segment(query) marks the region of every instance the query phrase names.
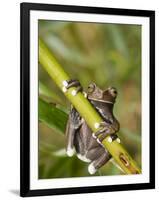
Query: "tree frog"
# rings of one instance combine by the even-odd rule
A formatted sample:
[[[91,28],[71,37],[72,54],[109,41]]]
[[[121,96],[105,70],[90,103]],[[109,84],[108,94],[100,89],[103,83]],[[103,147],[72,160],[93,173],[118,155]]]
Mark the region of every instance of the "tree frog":
[[[72,156],[76,152],[78,158],[83,161],[90,163],[88,167],[88,172],[93,175],[96,171],[110,160],[111,156],[109,152],[103,147],[102,142],[105,137],[109,135],[110,143],[117,138],[116,132],[120,131],[119,130],[119,123],[113,114],[113,109],[116,97],[117,97],[117,91],[114,87],[110,87],[105,90],[101,90],[95,83],[91,83],[88,87],[88,91],[87,92],[86,97],[94,107],[100,115],[104,121],[100,124],[101,129],[93,134],[91,129],[88,126],[86,122],[80,115],[74,107],[71,107],[71,109],[68,120],[66,128],[66,136],[67,140],[66,151],[68,156]],[[74,80],[68,82],[67,89],[71,87],[77,87],[77,92],[83,91],[78,81]]]

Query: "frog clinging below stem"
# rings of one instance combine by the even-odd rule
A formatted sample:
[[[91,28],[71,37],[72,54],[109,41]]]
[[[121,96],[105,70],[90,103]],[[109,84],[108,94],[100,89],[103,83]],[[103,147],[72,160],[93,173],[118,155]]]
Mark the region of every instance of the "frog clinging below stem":
[[[85,162],[89,162],[88,170],[90,174],[94,174],[97,170],[109,161],[111,157],[110,153],[103,147],[102,142],[108,135],[112,141],[117,138],[116,132],[120,131],[119,130],[119,123],[113,114],[113,108],[117,95],[117,91],[114,87],[110,87],[104,91],[97,87],[95,83],[91,83],[88,87],[87,98],[97,111],[100,115],[104,121],[100,125],[101,129],[93,134],[92,131],[88,126],[85,120],[79,114],[73,106],[70,111],[69,118],[67,123],[66,132],[67,144],[66,149],[68,156],[72,156],[75,150],[79,159]],[[68,81],[67,89],[71,87],[77,87],[77,92],[82,91],[82,87],[80,86],[79,82],[75,80]]]

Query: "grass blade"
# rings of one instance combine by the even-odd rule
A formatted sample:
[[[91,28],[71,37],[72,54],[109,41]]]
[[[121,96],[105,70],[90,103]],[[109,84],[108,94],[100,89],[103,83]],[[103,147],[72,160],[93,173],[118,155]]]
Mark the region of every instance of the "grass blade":
[[[55,107],[55,105],[50,104],[46,102],[40,98],[39,99],[39,120],[44,123],[50,128],[54,129],[61,133],[65,133],[64,132],[66,126],[68,115],[64,112],[58,108]]]

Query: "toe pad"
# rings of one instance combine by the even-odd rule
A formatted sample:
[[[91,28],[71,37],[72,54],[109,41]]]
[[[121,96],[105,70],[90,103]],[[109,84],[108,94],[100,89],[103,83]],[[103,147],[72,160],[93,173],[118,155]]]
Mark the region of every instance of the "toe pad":
[[[93,174],[97,171],[94,166],[92,162],[88,167],[88,172],[91,174]]]

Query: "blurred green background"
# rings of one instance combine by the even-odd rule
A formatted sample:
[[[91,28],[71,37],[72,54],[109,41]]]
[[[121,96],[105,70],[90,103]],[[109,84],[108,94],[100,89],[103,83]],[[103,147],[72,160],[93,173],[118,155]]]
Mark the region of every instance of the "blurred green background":
[[[66,22],[39,20],[39,35],[47,45],[68,74],[74,79],[78,79],[85,91],[89,83],[94,82],[100,87],[105,89],[109,86],[113,86],[117,88],[118,92],[118,96],[114,108],[114,114],[120,123],[121,128],[118,134],[122,142],[128,151],[141,167],[141,26],[137,25],[108,24],[92,23],[86,23]],[[71,158],[66,156],[65,149],[65,136],[63,133],[66,124],[67,116],[69,112],[70,104],[41,66],[39,64],[39,98],[40,96],[39,108],[39,178],[54,178],[75,177],[90,176],[87,169],[88,163],[81,162],[75,155]],[[107,175],[115,175],[124,174],[110,161],[98,171],[94,176]]]

